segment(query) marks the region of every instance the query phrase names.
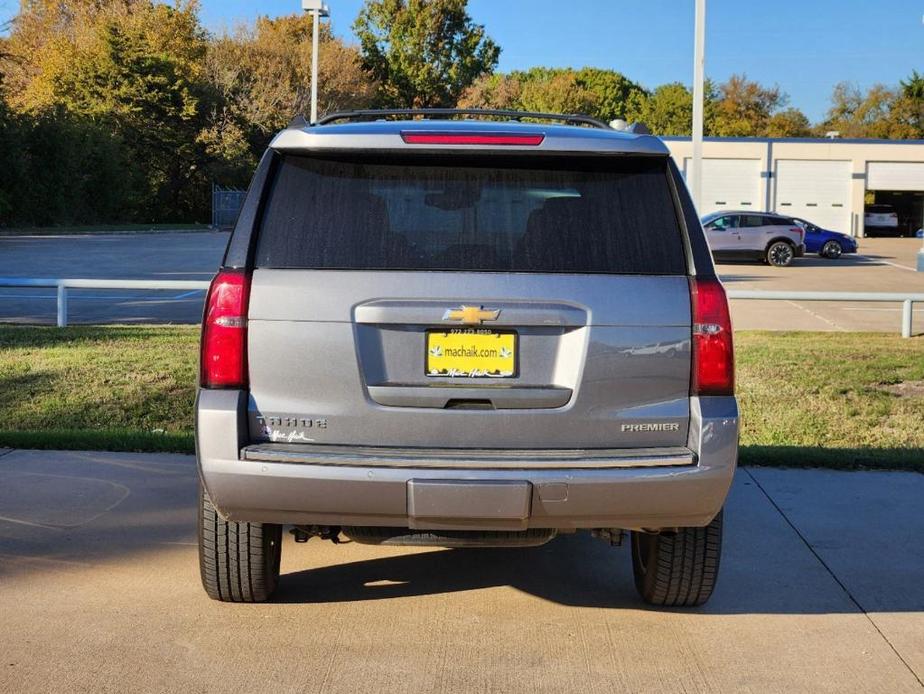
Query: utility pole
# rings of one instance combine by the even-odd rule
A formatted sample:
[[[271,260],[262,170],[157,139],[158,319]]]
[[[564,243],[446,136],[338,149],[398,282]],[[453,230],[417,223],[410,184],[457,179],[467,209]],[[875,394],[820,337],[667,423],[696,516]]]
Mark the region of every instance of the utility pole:
[[[319,53],[319,26],[321,17],[330,17],[330,12],[328,6],[324,4],[322,0],[301,0],[303,11],[310,12],[312,19],[312,53],[311,74],[310,123],[315,123],[318,117],[317,110],[318,57]]]
[[[694,70],[693,83],[692,145],[692,169],[690,177],[692,179],[691,192],[696,209],[701,211],[702,183],[702,156],[704,112],[704,61],[705,39],[705,22],[706,0],[695,0]]]
[[[922,204],[922,217],[921,221],[922,237],[922,246],[917,255],[917,259],[916,268],[918,272],[924,273],[924,204]],[[922,16],[922,24],[924,24],[924,16]]]

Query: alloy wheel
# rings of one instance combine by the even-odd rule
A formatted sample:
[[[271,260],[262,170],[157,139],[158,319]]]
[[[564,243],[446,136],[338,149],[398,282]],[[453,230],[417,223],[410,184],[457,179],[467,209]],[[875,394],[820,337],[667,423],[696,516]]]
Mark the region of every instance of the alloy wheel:
[[[836,259],[840,257],[843,251],[841,245],[836,241],[831,240],[825,243],[822,252],[823,255],[831,259]]]
[[[772,245],[768,254],[768,258],[771,264],[775,266],[786,266],[790,264],[794,255],[792,247],[787,243],[783,242],[779,242]]]

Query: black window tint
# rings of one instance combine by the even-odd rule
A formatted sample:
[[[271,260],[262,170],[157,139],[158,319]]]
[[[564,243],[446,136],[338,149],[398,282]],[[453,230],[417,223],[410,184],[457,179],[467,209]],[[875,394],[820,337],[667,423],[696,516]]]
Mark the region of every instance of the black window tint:
[[[751,228],[764,226],[773,223],[767,218],[760,215],[740,215],[740,226],[743,227]]]
[[[658,274],[685,274],[686,268],[681,234],[666,174],[666,158],[630,157],[551,165],[540,160],[506,162],[497,158],[461,161],[452,167],[429,159],[388,163],[288,156],[284,160],[273,183],[257,245],[257,267],[337,269],[470,270],[493,271]]]

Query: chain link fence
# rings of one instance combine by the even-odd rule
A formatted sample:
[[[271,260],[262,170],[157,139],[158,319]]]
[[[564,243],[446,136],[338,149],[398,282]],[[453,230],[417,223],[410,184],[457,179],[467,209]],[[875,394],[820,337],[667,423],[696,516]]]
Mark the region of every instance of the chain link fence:
[[[234,226],[244,200],[246,190],[225,187],[212,183],[212,217],[211,226],[215,229],[228,229]]]

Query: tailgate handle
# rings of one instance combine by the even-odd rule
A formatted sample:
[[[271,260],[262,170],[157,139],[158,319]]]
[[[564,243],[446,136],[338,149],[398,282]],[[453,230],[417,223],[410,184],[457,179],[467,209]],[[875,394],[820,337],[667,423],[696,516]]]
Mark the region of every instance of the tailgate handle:
[[[395,407],[409,407],[447,409],[543,409],[562,407],[570,401],[572,394],[572,389],[560,387],[548,387],[448,386],[415,386],[377,385],[368,387],[369,397],[378,404]]]
[[[444,409],[467,409],[471,410],[490,409],[495,409],[493,402],[489,399],[473,399],[453,398],[448,401],[444,407]]]

